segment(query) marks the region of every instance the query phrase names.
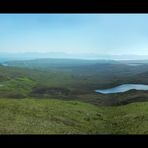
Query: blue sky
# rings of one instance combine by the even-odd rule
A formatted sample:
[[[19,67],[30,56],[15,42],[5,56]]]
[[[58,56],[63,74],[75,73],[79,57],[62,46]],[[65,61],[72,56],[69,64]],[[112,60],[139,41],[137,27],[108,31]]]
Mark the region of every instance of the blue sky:
[[[0,52],[63,52],[75,54],[89,53],[104,54],[141,54],[139,55],[148,54],[148,14],[0,14]]]

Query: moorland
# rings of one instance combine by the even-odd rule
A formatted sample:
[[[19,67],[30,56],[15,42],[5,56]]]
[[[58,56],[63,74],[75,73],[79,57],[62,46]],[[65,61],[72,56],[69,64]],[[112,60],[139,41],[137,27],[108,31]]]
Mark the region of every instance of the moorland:
[[[143,134],[148,133],[148,117],[147,119],[148,111],[148,90],[131,90],[122,93],[106,94],[96,93],[95,90],[100,89],[110,88],[118,85],[130,83],[135,84],[148,84],[148,60],[119,60],[91,60],[69,59],[54,59],[50,58],[50,59],[19,60],[1,62],[0,69],[0,126],[0,134],[23,134],[25,133],[30,134],[34,133],[49,134]]]

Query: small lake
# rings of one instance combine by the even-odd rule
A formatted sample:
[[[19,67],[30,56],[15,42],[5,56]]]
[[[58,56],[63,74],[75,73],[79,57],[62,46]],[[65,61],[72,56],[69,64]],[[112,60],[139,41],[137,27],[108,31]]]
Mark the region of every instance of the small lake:
[[[148,85],[140,84],[122,84],[124,85],[120,85],[112,88],[106,89],[99,89],[95,90],[96,92],[104,94],[118,93],[122,92],[126,92],[126,91],[134,89],[139,90],[148,90]]]

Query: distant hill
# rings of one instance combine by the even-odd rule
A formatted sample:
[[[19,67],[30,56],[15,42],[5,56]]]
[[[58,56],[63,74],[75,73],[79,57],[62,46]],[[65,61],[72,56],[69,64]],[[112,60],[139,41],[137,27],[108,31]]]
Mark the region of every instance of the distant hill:
[[[46,53],[38,52],[30,52],[18,53],[14,53],[0,52],[0,62],[3,62],[11,60],[30,60],[43,58],[47,58],[64,59],[83,59],[88,60],[86,59],[93,60],[99,60],[103,59],[108,60],[144,60],[142,59],[148,60],[148,55],[117,55],[102,54],[92,53],[77,53],[79,54],[73,53],[56,52],[44,52]]]
[[[90,60],[74,59],[63,59],[47,58],[40,58],[42,59],[26,60],[15,60],[3,62],[3,65],[13,66],[26,67],[43,67],[41,68],[50,67],[59,67],[57,68],[64,67],[70,67],[81,66],[97,64],[99,63],[106,64],[118,63],[117,61],[111,60]]]
[[[120,62],[126,64],[148,64],[148,60],[146,59],[142,59],[140,60],[117,60]]]

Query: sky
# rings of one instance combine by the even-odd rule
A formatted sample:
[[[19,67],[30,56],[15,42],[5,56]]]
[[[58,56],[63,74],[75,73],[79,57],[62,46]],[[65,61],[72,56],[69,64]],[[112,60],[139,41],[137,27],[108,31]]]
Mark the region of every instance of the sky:
[[[12,52],[16,53],[23,52],[61,52],[73,54],[103,54],[107,55],[109,54],[116,55],[127,54],[148,55],[148,14],[0,14],[0,52]]]

